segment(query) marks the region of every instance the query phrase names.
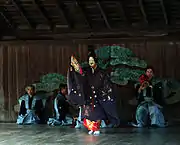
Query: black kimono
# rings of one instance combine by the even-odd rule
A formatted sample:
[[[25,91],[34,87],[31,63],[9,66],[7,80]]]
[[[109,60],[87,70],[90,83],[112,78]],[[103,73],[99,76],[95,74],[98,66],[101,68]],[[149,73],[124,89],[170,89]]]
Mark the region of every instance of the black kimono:
[[[116,99],[114,95],[113,94],[112,85],[109,81],[109,77],[99,68],[95,68],[94,73],[91,68],[87,68],[86,71],[84,68],[83,72],[85,72],[81,75],[73,71],[74,75],[76,81],[77,78],[76,84],[77,83],[71,91],[75,91],[78,94],[82,94],[80,95],[74,96],[70,94],[70,99],[80,105],[84,105],[83,110],[83,114],[85,118],[95,122],[99,120],[109,120],[111,124],[115,125],[119,125],[120,122],[117,114],[116,107]],[[68,77],[72,77],[69,74],[67,78],[72,80],[73,79]]]

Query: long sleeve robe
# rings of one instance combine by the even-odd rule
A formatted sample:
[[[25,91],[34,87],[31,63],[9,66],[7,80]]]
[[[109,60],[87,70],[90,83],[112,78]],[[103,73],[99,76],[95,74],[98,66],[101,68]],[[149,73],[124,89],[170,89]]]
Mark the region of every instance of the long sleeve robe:
[[[83,116],[88,119],[92,121],[102,120],[106,120],[108,119],[112,124],[117,125],[119,124],[119,119],[117,114],[116,105],[116,98],[113,94],[112,86],[109,80],[109,78],[101,69],[97,68],[95,69],[94,74],[90,68],[85,69],[83,71],[83,75],[81,75],[76,72],[72,71],[73,75],[68,75],[68,80],[74,80],[68,85],[69,87],[69,95],[71,100],[80,105],[84,105],[83,108]],[[73,77],[75,78],[70,78]]]

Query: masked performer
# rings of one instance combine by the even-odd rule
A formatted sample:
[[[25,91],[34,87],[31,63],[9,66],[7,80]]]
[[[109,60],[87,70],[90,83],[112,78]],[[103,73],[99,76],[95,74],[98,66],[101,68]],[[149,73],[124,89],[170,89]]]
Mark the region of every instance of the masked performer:
[[[83,106],[83,115],[84,119],[83,122],[85,127],[89,130],[89,134],[99,135],[100,133],[99,129],[100,129],[101,120],[109,120],[113,127],[114,126],[119,125],[120,122],[117,114],[116,107],[116,100],[112,90],[112,85],[109,81],[109,77],[98,67],[97,63],[97,59],[94,51],[92,50],[88,53],[88,57],[89,67],[85,69],[82,70],[82,69],[76,59],[72,57],[71,66],[72,64],[73,68],[70,72],[74,74],[74,78],[76,78],[78,82],[78,85],[70,85],[72,86],[76,86],[76,88],[68,87],[71,88],[70,92],[70,97],[73,101],[82,106]],[[72,80],[72,76],[68,75],[68,80]],[[73,84],[72,81],[70,81],[69,84]],[[73,94],[79,94],[77,95],[71,95]]]
[[[136,111],[136,118],[137,124],[135,125],[134,123],[134,126],[139,127],[144,127],[149,125],[161,127],[165,127],[165,122],[163,114],[161,110],[162,110],[162,106],[159,104],[162,104],[162,100],[160,103],[160,101],[162,97],[160,92],[161,90],[156,88],[158,87],[155,84],[154,86],[152,85],[153,73],[153,68],[151,67],[147,67],[146,70],[145,74],[141,75],[139,79],[140,84],[138,88],[137,89],[138,104],[139,104]]]

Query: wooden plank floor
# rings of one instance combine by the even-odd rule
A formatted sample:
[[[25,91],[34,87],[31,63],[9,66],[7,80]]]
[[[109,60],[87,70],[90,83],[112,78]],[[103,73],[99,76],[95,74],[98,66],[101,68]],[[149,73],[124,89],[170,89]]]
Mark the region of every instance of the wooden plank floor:
[[[157,129],[153,128],[149,129],[125,128],[109,129],[103,129],[101,136],[96,136],[88,135],[86,129],[78,130],[73,128],[67,127],[51,127],[46,125],[24,126],[19,126],[15,124],[0,124],[0,145],[180,145],[180,127],[159,128]]]

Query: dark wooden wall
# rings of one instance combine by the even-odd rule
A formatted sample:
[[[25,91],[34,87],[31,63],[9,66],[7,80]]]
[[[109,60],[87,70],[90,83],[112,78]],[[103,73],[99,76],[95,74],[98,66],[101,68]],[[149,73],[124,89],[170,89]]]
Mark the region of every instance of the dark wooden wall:
[[[0,120],[4,120],[8,121],[16,119],[14,113],[14,105],[17,104],[17,99],[24,91],[24,87],[28,84],[35,82],[39,80],[40,76],[49,73],[61,73],[65,75],[67,71],[69,60],[70,55],[74,53],[82,60],[86,60],[87,50],[87,42],[72,42],[68,42],[60,43],[56,41],[36,41],[32,42],[2,42],[0,45],[0,96],[1,110],[7,114],[0,118]],[[168,41],[146,40],[140,39],[142,40],[125,40],[117,41],[114,43],[125,47],[130,48],[139,58],[146,60],[150,64],[154,66],[156,75],[163,77],[172,77],[180,80],[180,66],[179,68],[180,60],[180,47],[179,42],[175,41]],[[89,43],[94,43],[95,47],[98,48],[103,45],[114,44],[106,41],[102,42],[103,41],[99,42],[88,42]]]

